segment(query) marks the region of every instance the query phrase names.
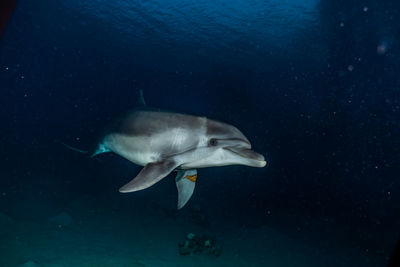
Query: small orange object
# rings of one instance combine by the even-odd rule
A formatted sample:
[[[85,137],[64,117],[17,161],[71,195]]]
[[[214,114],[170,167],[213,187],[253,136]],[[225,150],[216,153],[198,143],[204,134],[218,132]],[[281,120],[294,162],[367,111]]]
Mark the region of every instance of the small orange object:
[[[193,175],[189,175],[185,176],[185,178],[195,183],[197,178],[197,174]]]

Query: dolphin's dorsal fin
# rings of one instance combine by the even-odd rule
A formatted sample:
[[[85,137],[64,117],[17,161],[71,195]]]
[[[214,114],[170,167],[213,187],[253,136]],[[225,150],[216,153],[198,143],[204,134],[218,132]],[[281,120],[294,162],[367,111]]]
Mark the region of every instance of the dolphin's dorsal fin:
[[[146,103],[143,95],[143,91],[141,88],[139,91],[139,96],[137,100],[137,105],[140,106],[146,106]]]

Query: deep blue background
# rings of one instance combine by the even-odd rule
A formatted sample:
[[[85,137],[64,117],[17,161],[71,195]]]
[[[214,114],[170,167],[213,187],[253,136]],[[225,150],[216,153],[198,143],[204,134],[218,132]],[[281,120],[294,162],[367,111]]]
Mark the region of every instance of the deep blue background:
[[[96,135],[113,117],[134,106],[139,89],[143,89],[147,103],[155,107],[207,116],[234,124],[248,136],[256,150],[266,155],[269,165],[262,170],[243,167],[229,167],[200,170],[198,187],[189,205],[197,205],[248,226],[271,224],[297,229],[305,224],[306,218],[335,222],[356,238],[372,239],[378,254],[381,245],[392,245],[399,233],[400,213],[400,139],[400,4],[395,1],[296,0],[272,1],[153,1],[34,1],[20,0],[0,41],[0,98],[1,130],[0,207],[17,218],[33,218],[54,212],[74,195],[91,194],[99,198],[106,193],[115,192],[115,199],[122,198],[116,191],[140,169],[114,155],[103,155],[94,160],[67,150],[60,145],[61,141],[82,148],[90,147],[96,139]],[[177,200],[170,176],[146,194],[159,194],[164,206],[173,209]],[[290,215],[299,221],[285,219]]]

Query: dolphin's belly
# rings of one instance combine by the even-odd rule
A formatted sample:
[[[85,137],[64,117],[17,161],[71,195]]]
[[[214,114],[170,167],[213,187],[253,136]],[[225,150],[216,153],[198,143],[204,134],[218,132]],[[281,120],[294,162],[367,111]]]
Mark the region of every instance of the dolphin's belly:
[[[136,137],[128,136],[121,134],[108,134],[104,139],[104,145],[113,152],[138,165],[144,166],[150,162],[158,161],[161,157],[160,153],[151,149],[150,144],[149,138],[143,137]]]
[[[201,136],[197,136],[196,133],[180,128],[171,128],[164,131],[148,135],[127,135],[119,133],[113,133],[106,136],[104,140],[104,145],[113,152],[127,159],[136,164],[143,166],[151,162],[156,162],[161,160],[184,152],[195,148],[201,141]]]

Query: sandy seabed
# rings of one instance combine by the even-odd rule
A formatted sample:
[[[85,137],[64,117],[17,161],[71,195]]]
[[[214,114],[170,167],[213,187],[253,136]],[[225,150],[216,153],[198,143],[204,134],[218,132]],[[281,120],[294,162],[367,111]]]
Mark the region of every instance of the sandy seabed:
[[[91,266],[95,267],[108,266],[270,266],[319,266],[384,266],[384,258],[372,258],[362,249],[342,240],[335,240],[335,236],[321,236],[320,242],[315,237],[312,241],[297,238],[266,225],[252,228],[248,228],[219,220],[210,227],[204,227],[187,220],[169,214],[165,210],[141,207],[137,209],[133,208],[128,211],[121,209],[106,208],[96,209],[96,205],[86,205],[87,201],[79,200],[65,207],[65,211],[60,211],[61,216],[31,221],[14,220],[0,228],[1,248],[0,266]],[[210,256],[199,254],[179,255],[178,245],[188,233],[210,233],[216,236],[216,242],[222,249],[221,256]]]

